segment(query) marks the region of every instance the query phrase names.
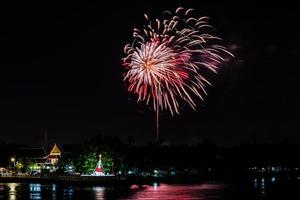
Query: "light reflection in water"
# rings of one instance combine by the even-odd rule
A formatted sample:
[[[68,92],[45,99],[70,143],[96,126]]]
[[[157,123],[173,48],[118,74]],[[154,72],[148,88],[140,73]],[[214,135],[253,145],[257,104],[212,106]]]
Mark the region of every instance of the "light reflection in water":
[[[56,200],[56,184],[52,184],[52,199],[55,200]]]
[[[272,177],[272,180],[271,180],[273,184],[276,180],[276,177]]]
[[[165,199],[167,199],[194,200],[205,199],[205,200],[210,199],[210,200],[219,199],[219,195],[215,192],[224,189],[224,185],[216,184],[212,184],[186,185],[177,185],[157,184],[153,184],[153,186],[144,186],[142,190],[137,191],[132,195],[129,197],[125,199],[130,200],[140,200],[144,199],[148,200]]]
[[[263,177],[261,180],[261,189],[264,190],[265,188],[265,179]]]
[[[264,195],[265,195],[265,180],[263,177],[261,180],[261,194]]]
[[[0,199],[9,199],[16,200],[37,199],[48,199],[53,200],[66,199],[81,199],[85,200],[92,199],[101,200],[106,199],[141,200],[141,199],[145,200],[166,199],[171,200],[175,199],[184,200],[233,200],[250,199],[236,191],[236,186],[224,183],[224,184],[219,183],[217,184],[208,183],[188,185],[182,184],[164,184],[154,183],[151,185],[135,185],[130,188],[124,189],[110,187],[106,188],[98,186],[71,186],[51,184],[7,183],[0,183]],[[252,184],[256,184],[255,195],[265,200],[269,193],[269,186],[277,183],[279,178],[275,178],[275,183],[272,183],[273,177],[253,177]],[[255,199],[257,198],[250,198]]]
[[[253,181],[253,189],[254,189],[259,192],[262,196],[265,196],[266,194],[266,192],[270,186],[275,185],[277,183],[278,179],[277,177],[273,176],[271,177],[259,177],[252,179]]]
[[[29,199],[34,199],[34,200],[38,199],[42,199],[41,194],[41,184],[36,183],[33,183],[29,184]]]
[[[254,189],[257,189],[257,178],[255,178],[254,181]]]
[[[98,200],[104,200],[105,198],[104,199],[104,194],[105,188],[103,187],[93,187],[93,190],[95,195],[95,199]]]
[[[63,191],[63,198],[66,199],[72,199],[74,195],[74,189],[71,185],[70,187],[64,188]]]
[[[19,184],[17,183],[8,183],[7,185],[9,189],[9,200],[16,200],[17,198],[17,191],[16,189]]]
[[[157,191],[158,184],[155,182],[154,181],[153,186],[154,191]]]

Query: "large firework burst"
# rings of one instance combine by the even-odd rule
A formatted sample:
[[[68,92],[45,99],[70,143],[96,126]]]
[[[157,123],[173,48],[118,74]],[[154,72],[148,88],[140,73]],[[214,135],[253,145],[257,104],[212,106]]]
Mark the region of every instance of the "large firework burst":
[[[206,94],[206,87],[211,84],[206,77],[209,71],[216,73],[220,65],[224,60],[224,56],[232,54],[226,50],[224,46],[219,45],[220,38],[210,34],[212,27],[207,23],[208,17],[195,17],[193,14],[193,9],[186,9],[179,7],[173,14],[169,11],[164,12],[162,18],[151,21],[145,13],[147,23],[142,29],[134,28],[133,35],[134,40],[131,44],[127,44],[124,49],[126,56],[122,61],[126,69],[124,80],[128,85],[128,91],[135,93],[138,97],[138,101],[143,101],[147,104],[152,103],[154,109],[157,113],[161,110],[169,110],[172,115],[180,112],[180,103],[185,102],[191,106],[194,110],[196,106],[195,98],[203,99]]]

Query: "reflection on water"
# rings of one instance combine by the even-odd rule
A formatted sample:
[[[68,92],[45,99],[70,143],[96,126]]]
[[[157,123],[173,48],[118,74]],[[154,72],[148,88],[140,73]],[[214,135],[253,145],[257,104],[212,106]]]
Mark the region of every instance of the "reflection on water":
[[[73,199],[74,193],[74,187],[72,186],[66,186],[68,187],[64,187],[63,190],[63,195],[62,195],[64,199]]]
[[[74,199],[74,188],[73,186],[69,186],[59,187],[55,184],[51,184],[29,183],[30,184],[23,183],[0,183],[0,199],[16,200],[21,199],[19,200],[28,199],[36,200],[41,199],[54,199],[52,200],[61,199]]]
[[[249,182],[251,183],[249,188],[252,188],[252,192],[256,195],[261,199],[269,199],[274,200],[281,199],[279,200],[286,199],[284,200],[291,199],[300,199],[300,182],[296,177],[282,176],[268,176],[264,177],[260,176],[259,176],[252,178],[253,179]],[[296,197],[294,198],[291,197]]]
[[[300,199],[299,189],[298,185],[294,185],[294,193],[290,193],[290,184],[289,186],[277,184],[282,180],[277,177],[255,177],[250,180],[250,184],[234,184],[208,183],[187,185],[181,184],[166,184],[154,183],[151,185],[142,185],[144,186],[133,185],[127,188],[92,186],[75,186],[54,184],[24,183],[0,183],[0,199],[16,200],[37,199],[50,199],[54,200],[59,199],[80,199],[87,200],[91,199],[100,200],[108,199],[137,200],[163,200],[167,199],[172,200],[178,199],[183,200],[191,200],[195,199],[202,200],[252,200],[256,199],[265,200],[274,200],[281,199],[289,200],[289,196],[285,194],[293,194],[294,199]]]
[[[142,199],[179,199],[183,200],[188,199],[202,199],[209,200],[220,199],[221,195],[219,193],[225,186],[221,184],[210,184],[188,185],[173,185],[154,183],[153,185],[141,186],[136,185],[133,187],[123,188],[119,188],[95,186],[91,187],[58,185],[54,184],[46,184],[32,183],[28,184],[24,183],[0,183],[0,199],[10,199],[14,200],[19,199],[30,199],[34,200],[39,199],[50,199],[54,200],[59,199],[93,199],[97,200],[112,199],[122,199],[126,200],[137,199],[141,200]]]
[[[52,184],[52,199],[55,200],[57,196],[56,195],[56,184]]]
[[[269,188],[275,185],[277,180],[278,179],[274,176],[270,177],[256,177],[252,179],[252,183],[254,191],[255,191],[261,194],[261,196],[265,196],[266,195],[266,191],[268,187]]]
[[[16,200],[17,198],[17,193],[16,189],[18,185],[17,183],[8,183],[9,191],[9,198],[7,199],[12,200]]]
[[[160,184],[154,183],[153,186],[143,186],[143,189],[140,190],[136,192],[132,195],[123,199],[130,200],[141,200],[146,199],[144,200],[166,199],[170,199],[190,200],[194,199],[201,200],[213,200],[222,199],[222,195],[220,195],[220,191],[224,191],[222,190],[226,188],[226,186],[222,184],[210,184],[184,185],[180,185]]]
[[[276,177],[272,177],[271,181],[273,184],[276,180]]]
[[[29,199],[38,200],[36,199],[41,199],[41,184],[36,183],[33,183],[29,184]]]
[[[93,187],[93,190],[95,195],[95,199],[98,200],[102,200],[106,198],[104,198],[104,194],[105,188],[103,187]]]
[[[156,191],[158,186],[158,183],[154,182],[156,183],[153,183],[153,190]]]

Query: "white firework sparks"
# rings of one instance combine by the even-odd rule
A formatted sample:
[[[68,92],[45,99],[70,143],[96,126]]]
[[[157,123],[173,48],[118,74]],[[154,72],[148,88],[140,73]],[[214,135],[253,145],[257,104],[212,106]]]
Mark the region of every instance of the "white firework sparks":
[[[127,44],[124,49],[124,52],[127,56],[123,59],[123,63],[126,68],[126,72],[123,80],[128,83],[128,91],[137,94],[139,101],[145,101],[147,105],[152,102],[154,110],[169,110],[172,115],[180,112],[180,103],[185,102],[189,104],[191,108],[196,109],[196,103],[194,98],[197,97],[203,100],[203,96],[206,95],[206,86],[210,84],[206,77],[208,71],[216,73],[219,67],[224,60],[224,56],[228,55],[233,56],[225,47],[218,44],[221,39],[210,34],[209,31],[212,27],[207,23],[208,17],[201,17],[197,18],[192,15],[193,9],[186,10],[181,7],[176,9],[174,15],[169,11],[164,12],[162,20],[156,19],[154,23],[150,21],[148,16],[145,14],[147,22],[143,29],[135,28],[133,34],[134,40],[132,44]]]

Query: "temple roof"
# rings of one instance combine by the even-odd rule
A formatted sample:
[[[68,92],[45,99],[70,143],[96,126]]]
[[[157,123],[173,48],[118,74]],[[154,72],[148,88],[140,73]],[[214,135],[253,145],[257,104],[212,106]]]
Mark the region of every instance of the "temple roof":
[[[60,156],[61,155],[61,151],[59,147],[55,144],[54,145],[52,149],[49,154],[49,155],[53,156],[58,155]]]

